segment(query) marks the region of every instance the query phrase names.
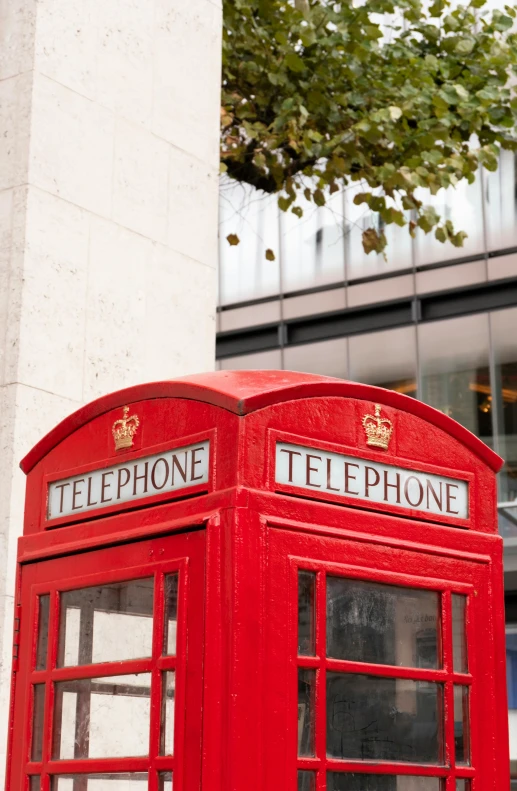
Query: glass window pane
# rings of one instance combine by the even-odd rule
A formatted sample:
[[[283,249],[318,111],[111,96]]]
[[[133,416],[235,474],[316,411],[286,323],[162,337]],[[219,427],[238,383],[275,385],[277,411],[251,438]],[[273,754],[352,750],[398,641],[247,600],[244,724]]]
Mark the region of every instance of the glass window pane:
[[[51,777],[51,791],[75,791],[80,787],[82,791],[125,791],[147,791],[148,787],[148,777],[147,773],[115,773],[109,772],[97,775],[93,774],[70,774],[56,775]]]
[[[327,577],[327,655],[336,659],[409,667],[436,668],[441,664],[439,654],[439,594],[431,591],[405,588],[338,577]]]
[[[316,674],[316,670],[309,670],[299,669],[298,674],[298,755],[312,757],[315,753],[314,741],[315,737],[315,694]]]
[[[490,314],[491,334],[495,360],[495,379],[492,396],[496,401],[497,433],[499,444],[498,452],[505,458],[505,466],[498,476],[499,490],[499,499],[502,503],[517,499],[517,345],[515,341],[517,322],[517,307],[509,310],[496,311]],[[510,521],[512,528],[509,534],[517,535],[517,526]]]
[[[162,673],[162,695],[161,718],[161,732],[160,755],[172,755],[174,751],[174,732],[175,710],[175,671]]]
[[[229,179],[221,179],[219,231],[220,239],[220,304],[225,305],[242,301],[276,294],[280,292],[279,253],[279,211],[277,203],[278,196],[269,196],[247,185],[239,184]],[[238,245],[230,246],[226,237],[230,234],[237,234],[240,240]],[[267,261],[264,254],[268,248],[273,249],[276,261]]]
[[[220,370],[278,370],[282,369],[282,359],[281,350],[279,348],[261,352],[234,356],[226,358],[220,360]]]
[[[154,582],[152,578],[104,585],[65,592],[60,596],[60,624],[58,666],[62,667],[95,663],[121,661],[152,656],[152,648]]]
[[[34,775],[29,777],[29,791],[40,791],[41,787],[41,777],[38,775]]]
[[[461,181],[457,185],[446,190],[441,188],[436,196],[431,195],[428,190],[417,190],[415,196],[425,204],[433,206],[443,221],[451,220],[456,231],[465,231],[468,235],[464,242],[463,247],[455,247],[449,243],[443,244],[436,240],[433,232],[426,234],[418,229],[415,238],[415,262],[419,265],[467,257],[483,251],[484,247],[484,227],[482,206],[481,183],[478,176],[473,184],[469,185],[466,181]]]
[[[48,639],[50,604],[50,596],[47,594],[39,597],[38,631],[36,659],[36,670],[45,670],[47,666]]]
[[[361,774],[336,773],[328,772],[327,777],[327,791],[443,791],[440,778],[431,777],[404,776]]]
[[[304,571],[300,571],[298,575],[298,655],[315,656],[315,634],[316,612],[316,602],[315,598],[316,578],[315,573]]]
[[[454,594],[452,596],[452,618],[453,640],[453,668],[455,672],[462,673],[468,672],[467,653],[466,626],[465,616],[466,612],[466,596]]]
[[[517,242],[517,184],[515,163],[517,158],[515,152],[509,151],[501,151],[499,167],[496,172],[484,171],[486,215],[487,227],[487,241],[489,250],[498,250],[514,246]]]
[[[341,378],[347,378],[347,338],[339,338],[284,348],[284,370],[300,371]]]
[[[412,242],[407,226],[402,228],[394,224],[386,226],[377,214],[372,214],[366,204],[357,205],[353,202],[355,195],[361,192],[370,191],[359,184],[354,184],[346,189],[346,203],[345,214],[346,218],[345,235],[347,270],[347,279],[352,282],[363,277],[376,275],[395,270],[410,268],[412,264]],[[386,257],[372,253],[367,255],[364,251],[362,243],[362,233],[369,228],[373,228],[380,232],[384,232],[387,239]]]
[[[438,684],[401,679],[383,678],[364,675],[327,673],[327,753],[329,757],[356,760],[379,760],[421,763],[440,763],[442,759],[442,688]]]
[[[178,607],[178,573],[165,576],[165,627],[163,651],[164,655],[175,655],[177,647],[177,629]]]
[[[488,314],[479,314],[418,325],[418,337],[422,376],[422,400],[458,421],[492,447],[491,387],[488,364]]]
[[[454,686],[454,728],[455,740],[456,764],[470,764],[469,733],[469,716],[468,693],[468,687]]]
[[[298,791],[316,791],[316,776],[315,772],[307,771],[298,771]]]
[[[406,327],[390,330],[349,337],[350,379],[383,387],[412,396],[416,396],[416,334],[413,327]]]
[[[158,791],[173,791],[173,776],[172,772],[161,772],[158,776]]]
[[[53,758],[60,759],[100,758],[147,755],[149,750],[150,694],[151,673],[78,680],[56,683],[53,746]]]
[[[284,292],[296,291],[300,289],[345,281],[345,269],[343,235],[343,200],[342,193],[336,193],[332,196],[327,193],[326,198],[327,202],[324,207],[318,207],[311,201],[307,201],[302,194],[298,195],[296,203],[303,211],[303,216],[299,218],[290,212],[280,212],[281,253],[282,269],[282,283]]]
[[[513,710],[517,709],[517,625],[506,625],[506,655],[508,702],[509,709]]]
[[[33,721],[32,736],[31,761],[42,761],[42,756],[43,735],[44,719],[45,697],[45,684],[33,685]]]
[[[465,779],[456,779],[456,791],[470,791],[470,781]]]

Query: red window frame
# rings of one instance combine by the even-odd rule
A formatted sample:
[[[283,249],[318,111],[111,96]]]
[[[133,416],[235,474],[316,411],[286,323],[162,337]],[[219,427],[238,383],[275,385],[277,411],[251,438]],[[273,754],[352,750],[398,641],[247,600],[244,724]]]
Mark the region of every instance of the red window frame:
[[[365,541],[300,534],[285,529],[275,520],[276,527],[269,530],[269,600],[276,604],[268,610],[268,621],[271,670],[270,705],[277,715],[276,735],[285,730],[286,738],[279,737],[270,745],[270,765],[281,769],[280,785],[289,791],[298,789],[296,775],[299,770],[316,772],[315,791],[327,791],[326,773],[330,771],[427,776],[442,778],[440,791],[456,791],[456,779],[465,780],[470,791],[483,791],[483,777],[490,778],[489,759],[482,748],[481,735],[493,728],[488,677],[492,649],[491,637],[481,626],[489,621],[486,575],[488,558],[478,557],[469,562],[468,553],[434,550],[432,554],[417,546],[391,547]],[[426,764],[387,761],[347,760],[331,758],[326,755],[326,671],[439,682],[444,687],[444,763]],[[326,652],[326,576],[339,576],[405,587],[437,591],[441,595],[442,667],[436,670],[392,666],[328,658]],[[315,669],[316,675],[315,757],[298,757],[297,707],[298,669]],[[298,571],[316,572],[316,656],[298,656]],[[454,685],[469,687],[470,764],[455,763],[454,704]],[[451,597],[453,593],[467,595],[465,623],[468,652],[468,673],[460,673],[453,670],[453,641]]]
[[[19,667],[16,678],[11,770],[6,791],[26,791],[29,787],[29,775],[41,776],[41,791],[50,791],[52,775],[143,772],[148,774],[148,791],[158,791],[158,772],[173,772],[174,787],[188,791],[199,788],[201,768],[199,756],[202,722],[202,666],[203,662],[205,531],[200,528],[186,533],[90,551],[81,555],[37,562],[22,568],[21,605],[22,618],[20,626]],[[61,681],[144,673],[151,673],[149,753],[143,757],[111,758],[52,759],[54,684]],[[59,628],[59,593],[99,585],[152,577],[154,581],[152,655],[148,658],[65,667],[57,667]],[[160,756],[162,673],[169,670],[176,672],[174,744],[173,755]],[[177,639],[175,656],[163,655],[165,619],[164,581],[167,574],[179,574]],[[35,684],[45,684],[45,706],[43,732],[42,761],[30,761],[33,723],[33,690]],[[36,670],[39,596],[50,594],[49,634],[46,670]]]

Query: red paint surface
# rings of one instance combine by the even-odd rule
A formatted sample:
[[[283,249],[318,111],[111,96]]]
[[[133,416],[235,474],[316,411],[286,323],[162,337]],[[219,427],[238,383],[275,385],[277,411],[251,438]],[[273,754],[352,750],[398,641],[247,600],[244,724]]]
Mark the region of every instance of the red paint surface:
[[[325,790],[325,771],[336,766],[325,754],[323,677],[326,669],[404,676],[405,672],[325,659],[323,625],[318,626],[318,655],[311,661],[296,656],[296,568],[314,569],[322,580],[329,573],[441,591],[444,629],[443,669],[419,672],[418,679],[431,678],[444,685],[446,710],[450,712],[453,682],[471,687],[472,766],[455,767],[450,719],[446,731],[446,760],[443,767],[369,764],[368,772],[432,775],[443,778],[443,791],[455,791],[457,776],[472,781],[471,791],[507,791],[509,785],[501,538],[497,534],[495,472],[503,462],[460,424],[422,403],[391,391],[312,375],[269,372],[225,372],[136,387],[104,397],[71,415],[38,443],[21,464],[28,474],[24,534],[19,545],[20,660],[14,676],[7,791],[25,791],[27,773],[43,772],[42,791],[49,791],[51,775],[58,771],[149,771],[151,791],[156,791],[158,768],[175,769],[174,791],[263,791],[270,788],[295,791],[297,769],[317,770],[317,791]],[[54,600],[51,630],[57,630],[57,596],[65,584],[83,588],[92,573],[107,581],[151,574],[178,567],[186,569],[184,638],[178,660],[184,667],[183,701],[176,726],[175,760],[156,757],[158,702],[154,690],[150,757],[97,761],[57,762],[50,759],[51,720],[47,721],[43,765],[28,764],[31,724],[30,683],[46,681],[50,705],[52,681],[66,670],[32,671],[38,593],[49,592]],[[272,472],[275,436],[380,462],[464,479],[470,482],[470,518],[461,522],[408,511],[401,515],[386,508],[277,487]],[[46,522],[46,482],[146,455],[155,448],[180,447],[191,436],[212,442],[211,481],[201,491],[171,494],[51,522]],[[317,747],[315,758],[296,758],[297,721],[296,678],[298,666],[315,667],[320,672]],[[469,673],[461,677],[453,673],[448,603],[453,592],[468,594]],[[395,427],[388,452],[367,448],[361,418],[379,402]],[[111,428],[126,403],[141,418],[134,448],[122,454],[114,451]],[[144,668],[158,674],[164,662],[156,650]],[[366,766],[340,762],[339,768],[363,772]],[[154,602],[159,622],[160,597]]]

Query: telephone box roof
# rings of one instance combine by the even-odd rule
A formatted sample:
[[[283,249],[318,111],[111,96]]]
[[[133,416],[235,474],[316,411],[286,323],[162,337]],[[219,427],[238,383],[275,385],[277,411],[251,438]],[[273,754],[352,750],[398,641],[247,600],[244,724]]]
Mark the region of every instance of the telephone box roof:
[[[353,398],[374,402],[411,413],[436,426],[466,446],[496,473],[504,462],[499,456],[467,429],[443,413],[418,400],[390,390],[360,383],[305,373],[275,370],[240,370],[207,373],[170,380],[142,384],[116,391],[89,403],[67,417],[38,442],[21,462],[20,466],[26,474],[48,453],[69,435],[99,415],[128,403],[159,398],[181,398],[212,404],[241,416],[278,403],[299,399],[322,397],[334,397]]]

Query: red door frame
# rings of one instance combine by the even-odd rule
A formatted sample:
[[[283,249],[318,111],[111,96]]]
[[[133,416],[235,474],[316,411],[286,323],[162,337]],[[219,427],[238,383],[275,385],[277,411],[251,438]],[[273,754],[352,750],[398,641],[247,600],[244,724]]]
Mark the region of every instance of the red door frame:
[[[472,791],[498,791],[504,788],[508,775],[507,768],[496,764],[494,750],[488,747],[484,734],[497,733],[498,727],[493,704],[496,693],[493,675],[495,644],[493,636],[485,626],[491,623],[490,588],[490,556],[473,552],[444,550],[442,555],[437,547],[433,554],[423,554],[417,545],[397,549],[381,543],[373,544],[340,536],[337,531],[328,530],[329,536],[314,535],[314,524],[306,525],[306,532],[295,532],[289,521],[270,520],[267,530],[268,561],[267,618],[268,710],[274,724],[275,738],[268,743],[264,787],[296,788],[296,768],[319,770],[316,791],[325,790],[325,771],[337,767],[351,771],[367,767],[369,772],[382,774],[386,769],[403,774],[434,775],[448,778],[443,791],[456,791],[456,777],[470,779]],[[445,729],[446,765],[430,767],[426,765],[327,760],[325,749],[325,700],[324,669],[344,672],[374,674],[379,676],[441,681],[445,686]],[[342,576],[434,590],[442,592],[443,669],[439,671],[417,670],[326,659],[325,640],[321,613],[325,612],[325,573]],[[319,571],[316,597],[319,610],[316,657],[297,657],[297,577],[299,568]],[[297,667],[320,669],[316,689],[316,758],[297,758]],[[471,766],[454,768],[452,757],[454,751],[453,682],[470,686]],[[469,674],[454,673],[452,667],[452,632],[450,601],[451,592],[468,595],[467,636],[469,651]],[[400,568],[409,568],[406,574]]]
[[[149,791],[157,791],[158,771],[173,771],[176,785],[189,791],[199,788],[201,768],[200,742],[202,725],[205,559],[205,529],[199,528],[191,531],[91,551],[82,555],[80,568],[74,576],[70,575],[70,555],[23,566],[21,574],[21,610],[28,615],[21,620],[19,652],[20,659],[16,685],[10,770],[7,788],[27,788],[26,774],[42,775],[41,791],[50,791],[50,774],[119,771],[149,772]],[[53,682],[72,679],[110,676],[151,672],[150,729],[150,748],[148,757],[59,760],[52,760],[52,738]],[[59,629],[59,592],[108,583],[154,576],[152,656],[148,658],[61,668],[56,667]],[[174,756],[159,756],[161,697],[161,674],[167,670],[176,670]],[[163,655],[164,605],[164,574],[179,572],[177,649],[175,657]],[[46,683],[43,752],[43,762],[33,763],[29,760],[33,722],[32,685]],[[38,610],[38,595],[51,593],[47,670],[35,670]]]

